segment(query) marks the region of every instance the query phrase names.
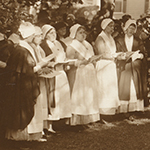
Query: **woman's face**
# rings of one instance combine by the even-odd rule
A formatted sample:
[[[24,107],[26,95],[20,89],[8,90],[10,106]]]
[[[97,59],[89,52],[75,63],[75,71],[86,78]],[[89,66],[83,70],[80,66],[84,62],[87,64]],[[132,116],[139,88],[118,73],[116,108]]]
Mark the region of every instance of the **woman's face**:
[[[38,34],[40,35],[35,35],[34,40],[33,38],[33,42],[37,45],[40,45],[42,41],[42,34]]]
[[[52,29],[47,33],[46,38],[47,39],[52,42],[56,40],[56,30],[54,29]]]
[[[136,31],[136,27],[132,25],[131,25],[127,28],[126,33],[128,36],[129,37],[131,37]]]
[[[66,30],[67,32],[66,27],[63,27],[61,28],[56,32],[61,36],[62,36],[62,37],[66,35]]]
[[[76,33],[76,37],[75,37],[78,41],[82,42],[86,39],[87,35],[85,29],[81,28],[79,28]]]
[[[27,41],[25,42],[31,43],[32,42],[35,35],[34,34],[30,36],[25,39]]]
[[[110,22],[107,26],[105,30],[107,33],[111,35],[114,31],[114,22]]]

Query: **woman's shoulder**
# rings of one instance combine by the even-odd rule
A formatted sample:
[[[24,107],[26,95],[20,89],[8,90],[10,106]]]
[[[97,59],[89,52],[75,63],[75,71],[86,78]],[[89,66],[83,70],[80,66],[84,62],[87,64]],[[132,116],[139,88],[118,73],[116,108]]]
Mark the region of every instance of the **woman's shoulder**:
[[[113,39],[116,41],[124,41],[125,37],[124,35],[120,35],[116,37]]]

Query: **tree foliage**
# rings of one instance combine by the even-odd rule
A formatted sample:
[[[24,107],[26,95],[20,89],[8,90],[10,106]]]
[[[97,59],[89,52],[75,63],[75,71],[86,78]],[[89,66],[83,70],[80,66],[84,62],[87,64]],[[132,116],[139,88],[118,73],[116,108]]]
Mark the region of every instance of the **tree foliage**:
[[[58,8],[59,9],[67,11],[66,10],[64,7],[67,8],[71,7],[73,4],[74,3],[82,3],[82,1],[81,0],[0,0],[0,15],[1,13],[0,20],[0,31],[8,36],[13,32],[16,32],[21,20],[30,21],[32,22],[34,16],[33,15],[29,13],[30,7],[31,6],[35,6],[35,4],[39,1],[43,4],[43,3],[47,3],[48,4],[50,9],[53,10],[58,10],[54,12],[58,12],[55,14],[59,14]]]

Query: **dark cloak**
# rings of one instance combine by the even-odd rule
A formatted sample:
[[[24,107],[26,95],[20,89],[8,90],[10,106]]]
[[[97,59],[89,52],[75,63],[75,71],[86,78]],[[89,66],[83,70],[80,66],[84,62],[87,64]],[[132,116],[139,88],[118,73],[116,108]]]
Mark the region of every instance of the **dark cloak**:
[[[137,99],[141,99],[141,101],[144,97],[144,93],[145,89],[144,87],[145,85],[144,81],[145,71],[143,68],[144,68],[144,60],[138,59],[133,62],[131,61],[133,60],[130,59],[126,60],[118,60],[117,62],[118,80],[119,98],[121,100],[130,100],[130,87],[131,79],[132,77],[135,87]],[[139,40],[141,39],[134,38],[133,42],[132,51],[135,51],[140,50],[140,54],[141,52],[145,57],[144,45],[143,47],[142,41]],[[123,37],[121,37],[116,40],[117,53],[118,52],[127,52],[126,44],[125,43],[125,38]]]
[[[36,99],[40,93],[39,89],[39,85],[38,81],[37,74],[34,73],[33,68],[35,66],[35,62],[32,56],[28,50],[18,45],[14,48],[12,53],[11,54],[6,67],[7,77],[5,89],[6,93],[5,96],[5,100],[3,112],[3,122],[6,128],[13,129],[25,129],[30,122],[32,118],[34,115],[34,104],[36,103]]]

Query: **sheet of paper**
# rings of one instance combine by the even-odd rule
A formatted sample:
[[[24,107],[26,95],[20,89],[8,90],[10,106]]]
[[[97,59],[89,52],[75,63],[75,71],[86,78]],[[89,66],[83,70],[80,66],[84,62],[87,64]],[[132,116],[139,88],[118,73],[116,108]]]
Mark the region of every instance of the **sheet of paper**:
[[[43,61],[47,61],[46,62],[51,60],[56,56],[53,54],[48,55],[47,57],[43,58]]]

